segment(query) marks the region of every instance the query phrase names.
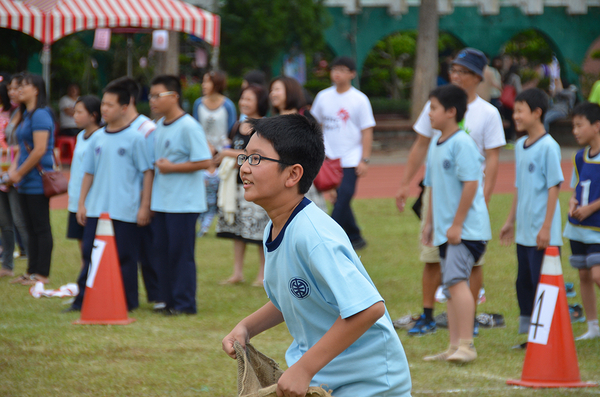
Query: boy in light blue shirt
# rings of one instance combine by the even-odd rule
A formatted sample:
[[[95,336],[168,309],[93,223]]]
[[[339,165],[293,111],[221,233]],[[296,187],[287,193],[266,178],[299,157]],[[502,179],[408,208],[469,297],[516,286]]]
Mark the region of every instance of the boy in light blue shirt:
[[[570,259],[571,266],[579,271],[581,297],[587,319],[588,331],[575,339],[582,340],[600,338],[600,329],[598,320],[595,289],[595,285],[600,287],[600,105],[593,103],[582,103],[574,108],[572,112],[573,122],[573,132],[578,143],[585,146],[573,157],[574,165],[571,186],[574,192],[569,202],[568,220],[563,235],[569,239],[572,253]]]
[[[212,163],[212,155],[201,125],[192,117],[184,112],[180,105],[181,85],[177,77],[165,75],[152,79],[149,98],[152,111],[165,116],[159,120],[155,133],[155,172],[151,203],[151,208],[155,213],[155,242],[161,292],[166,304],[164,313],[170,315],[183,313],[192,314],[197,313],[196,300],[196,266],[194,258],[195,236],[195,225],[199,214],[207,209],[204,180],[201,170],[208,168]]]
[[[287,369],[277,383],[277,394],[305,396],[309,386],[322,386],[332,390],[332,395],[338,397],[410,396],[411,384],[407,360],[382,298],[362,265],[345,232],[337,223],[304,196],[319,170],[325,157],[322,132],[319,127],[301,115],[293,114],[251,121],[254,132],[243,154],[237,158],[244,187],[244,198],[263,207],[271,219],[264,233],[265,255],[265,289],[270,300],[261,308],[240,322],[223,340],[223,350],[235,359],[233,344],[236,340],[243,346],[255,335],[284,322],[294,340],[286,352]]]
[[[559,144],[546,132],[542,121],[549,104],[548,97],[542,90],[535,88],[523,91],[516,97],[513,116],[517,131],[527,133],[515,143],[516,174],[516,189],[508,219],[500,231],[500,240],[503,245],[517,244],[518,275],[516,283],[517,297],[520,309],[519,334],[524,334],[528,332],[545,250],[549,245],[562,247],[560,208],[558,200],[560,185],[564,180],[561,168],[561,156]]]
[[[430,110],[429,115],[432,127],[442,132],[440,137],[431,141],[427,157],[427,166],[424,184],[431,187],[431,199],[422,238],[424,244],[438,246],[440,253],[444,293],[448,299],[448,325],[450,337],[449,349],[439,354],[423,357],[427,361],[446,361],[464,363],[476,360],[477,354],[473,341],[473,319],[475,308],[468,282],[473,265],[477,262],[485,251],[487,241],[491,239],[491,232],[488,212],[483,193],[482,178],[483,174],[481,170],[484,159],[473,140],[458,124],[463,118],[467,108],[467,93],[455,85],[447,85],[436,89],[430,93]]]
[[[71,307],[78,311],[81,307],[98,219],[101,213],[108,213],[113,223],[128,309],[132,310],[138,307],[137,263],[139,252],[140,237],[138,226],[144,226],[150,223],[150,198],[153,176],[143,136],[131,127],[127,112],[130,101],[130,93],[125,84],[116,83],[108,86],[105,90],[102,100],[101,109],[102,115],[107,124],[104,130],[98,131],[92,146],[89,147],[83,162],[85,174],[83,178],[77,214],[77,221],[84,226],[83,245],[84,267],[79,277],[80,293]]]

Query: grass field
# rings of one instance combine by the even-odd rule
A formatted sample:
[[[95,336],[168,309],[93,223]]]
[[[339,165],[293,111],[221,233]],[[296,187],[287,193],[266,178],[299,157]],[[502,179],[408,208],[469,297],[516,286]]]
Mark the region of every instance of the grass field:
[[[62,314],[64,299],[34,299],[27,293],[27,287],[9,284],[7,279],[0,279],[0,396],[236,396],[236,363],[221,351],[221,339],[239,320],[267,302],[264,290],[249,285],[257,273],[256,247],[250,247],[247,255],[246,284],[235,286],[219,286],[218,282],[230,275],[233,258],[232,242],[215,238],[212,232],[197,242],[199,314],[194,316],[166,317],[152,313],[142,290],[141,307],[130,315],[138,321],[126,326],[84,326],[71,324],[79,315],[75,313]],[[422,356],[444,349],[448,342],[447,329],[419,338],[409,338],[404,331],[398,332],[409,361],[413,383],[413,395],[500,396],[546,396],[599,395],[600,388],[569,390],[533,390],[508,387],[505,379],[520,377],[524,356],[524,351],[511,350],[511,346],[525,341],[526,337],[517,335],[518,310],[515,292],[516,262],[515,247],[500,247],[496,238],[510,206],[511,195],[498,195],[493,198],[491,215],[494,239],[489,245],[485,268],[486,302],[478,307],[480,312],[503,313],[507,322],[507,328],[483,329],[475,342],[479,355],[478,361],[466,366],[423,362]],[[362,260],[385,300],[392,319],[421,309],[421,278],[422,266],[418,260],[417,237],[418,219],[411,213],[398,214],[391,199],[356,200],[354,208],[370,246],[360,252]],[[76,279],[79,266],[77,242],[64,239],[67,211],[54,210],[51,214],[55,242],[50,287],[56,288]],[[582,380],[600,382],[600,339],[576,343]],[[256,347],[285,366],[284,353],[291,339],[283,324],[253,339]],[[578,295],[569,302],[580,302],[577,273],[568,265],[569,245],[561,253],[565,280],[575,282]],[[586,324],[573,324],[575,336],[585,332]],[[18,259],[15,271],[25,272],[26,262]],[[567,192],[561,195],[563,213],[566,206]],[[444,311],[444,305],[437,304],[436,312]]]

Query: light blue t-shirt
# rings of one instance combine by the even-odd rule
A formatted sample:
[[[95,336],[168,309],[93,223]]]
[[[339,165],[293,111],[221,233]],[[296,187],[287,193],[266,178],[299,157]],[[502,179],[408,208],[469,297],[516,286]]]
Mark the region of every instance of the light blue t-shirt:
[[[600,244],[600,231],[591,228],[574,225],[567,220],[563,236],[569,239],[587,244]],[[600,154],[593,157],[588,156],[589,152],[586,150],[584,153],[585,163],[591,163],[596,165],[600,164]],[[575,189],[579,181],[577,176],[576,167],[574,167],[572,172],[571,183],[570,185],[572,189]],[[596,173],[595,175],[597,179],[591,181],[591,184],[600,184],[600,173]],[[592,202],[596,199],[591,198],[590,202]]]
[[[521,137],[515,145],[516,175],[515,183],[518,197],[516,219],[516,233],[515,240],[517,244],[533,247],[537,246],[536,239],[545,219],[548,199],[548,190],[564,181],[561,165],[561,158],[560,145],[547,133],[530,145],[525,147],[525,142],[528,136]],[[562,247],[560,205],[557,199],[555,212],[553,216],[550,235],[550,245]]]
[[[483,178],[482,165],[485,159],[479,152],[475,142],[466,132],[460,130],[440,143],[441,136],[432,139],[428,151],[426,172],[424,184],[432,187],[432,209],[434,233],[433,244],[439,246],[447,242],[446,235],[455,218],[463,192],[463,182],[472,181],[478,181],[477,191],[463,224],[461,238],[465,240],[480,241],[487,241],[491,239],[491,229],[488,212],[483,193]]]
[[[94,180],[85,202],[88,217],[99,217],[101,213],[105,212],[109,213],[111,219],[131,223],[136,223],[141,200],[142,182],[144,172],[150,169],[150,165],[144,137],[136,130],[128,126],[121,130],[108,133],[105,128],[95,133],[96,137],[84,157],[83,166],[84,172],[94,175]]]
[[[131,123],[130,127],[136,130],[145,138],[146,150],[147,150],[151,166],[151,169],[153,169],[155,160],[154,157],[154,132],[156,128],[156,124],[146,116],[141,114]]]
[[[20,152],[18,162],[19,167],[24,163],[29,156],[29,152],[26,143],[32,151],[34,147],[33,140],[33,131],[49,131],[46,151],[39,162],[44,170],[52,170],[54,163],[53,159],[54,137],[54,120],[51,112],[49,108],[40,108],[31,113],[25,111],[22,117],[22,121],[17,128],[15,133],[19,146]],[[43,189],[42,178],[37,167],[33,167],[21,180],[17,185],[19,193],[25,194],[38,195],[44,193]]]
[[[85,133],[84,129],[78,134],[70,168],[70,175],[68,189],[68,212],[76,213],[78,209],[78,205],[83,177],[85,173],[83,169],[83,160],[88,150],[89,146],[93,144],[94,139],[100,131],[100,128],[87,138],[84,137]]]
[[[284,228],[275,240],[271,241],[272,222],[266,226],[264,237],[265,247],[265,273],[264,286],[270,300],[282,313],[288,329],[294,340],[286,352],[286,361],[289,367],[297,362],[305,352],[318,342],[339,317],[347,318],[360,312],[383,300],[352,247],[347,235],[337,223],[305,197],[294,211]],[[411,384],[409,368],[403,348],[386,310],[385,314],[355,342],[318,372],[311,381],[310,386],[326,385],[335,397],[410,396]]]
[[[157,160],[164,158],[175,164],[179,163],[203,161],[212,158],[202,126],[191,116],[186,114],[166,125],[163,117],[158,123],[155,133],[155,155]],[[189,173],[176,173],[162,174],[156,168],[152,194],[151,209],[158,212],[177,213],[200,213],[207,211],[207,205],[204,178],[201,170]]]

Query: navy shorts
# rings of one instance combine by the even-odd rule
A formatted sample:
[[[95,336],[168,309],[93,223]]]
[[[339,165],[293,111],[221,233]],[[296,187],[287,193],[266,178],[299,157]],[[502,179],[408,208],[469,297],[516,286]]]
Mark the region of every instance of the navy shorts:
[[[78,224],[75,213],[69,212],[67,230],[67,238],[72,239],[83,240],[83,235],[84,227]]]
[[[570,243],[572,254],[569,259],[571,266],[577,269],[589,269],[595,266],[600,265],[600,244],[589,244],[583,243],[578,241],[570,240]]]

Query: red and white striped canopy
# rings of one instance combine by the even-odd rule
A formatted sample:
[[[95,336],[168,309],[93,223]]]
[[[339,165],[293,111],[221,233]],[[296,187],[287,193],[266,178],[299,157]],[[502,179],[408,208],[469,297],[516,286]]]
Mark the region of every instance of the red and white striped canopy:
[[[0,28],[7,28],[21,31],[39,40],[45,44],[51,44],[63,37],[80,31],[101,28],[132,27],[169,30],[188,33],[201,38],[213,46],[219,46],[220,36],[220,17],[179,0],[26,0],[22,1],[12,0],[0,0]]]

